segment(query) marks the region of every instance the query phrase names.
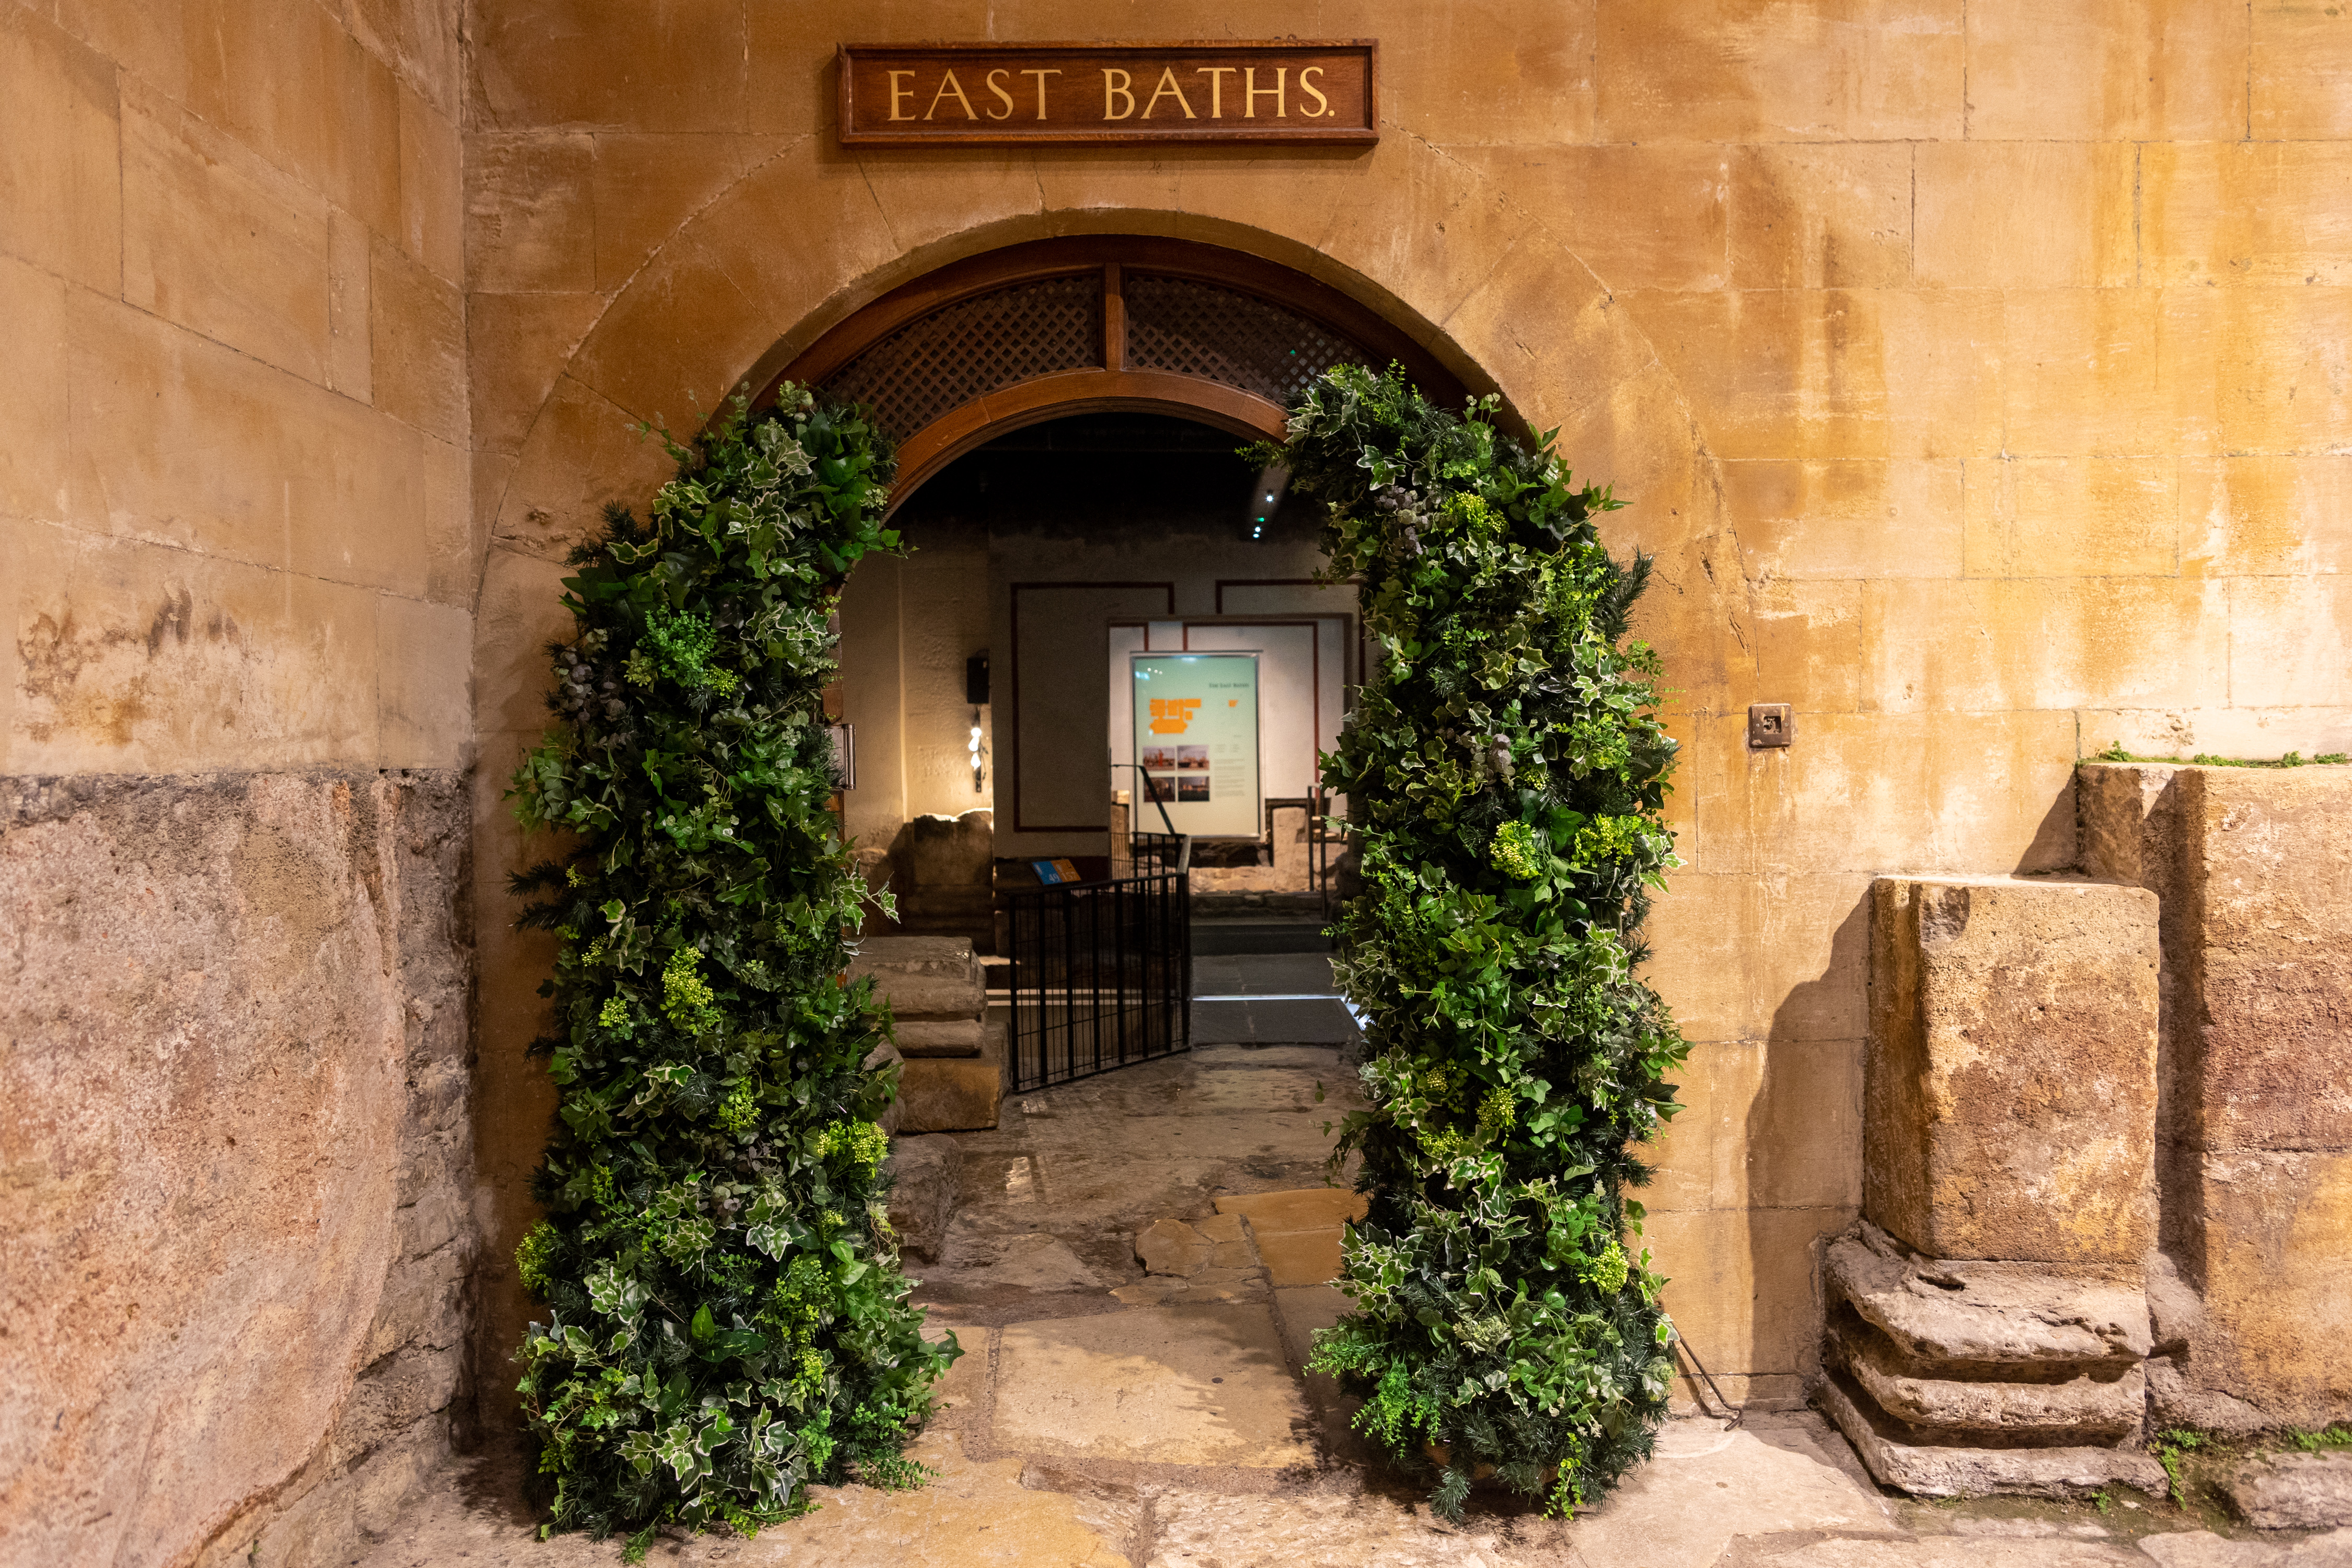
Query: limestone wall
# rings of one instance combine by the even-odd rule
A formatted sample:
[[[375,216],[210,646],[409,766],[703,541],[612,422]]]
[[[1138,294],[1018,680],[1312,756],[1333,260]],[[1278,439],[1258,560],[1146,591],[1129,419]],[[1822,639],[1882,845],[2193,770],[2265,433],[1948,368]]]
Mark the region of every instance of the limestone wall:
[[[2352,20],[2278,1],[1806,0],[1778,5],[1607,0],[1324,4],[1285,15],[1284,30],[1381,38],[1382,140],[1373,150],[842,150],[832,138],[832,51],[844,39],[1218,37],[1234,28],[1230,5],[956,0],[859,11],[698,0],[658,9],[566,0],[484,0],[469,53],[467,250],[478,526],[491,538],[478,658],[485,769],[501,773],[538,725],[539,640],[556,630],[557,558],[607,499],[643,500],[665,466],[625,426],[656,414],[683,424],[736,377],[773,367],[859,304],[938,263],[1013,241],[1076,230],[1167,234],[1234,246],[1304,269],[1380,310],[1559,438],[1577,468],[1634,502],[1607,530],[1661,560],[1642,626],[1665,653],[1685,757],[1674,808],[1686,865],[1658,910],[1654,973],[1696,1046],[1649,1203],[1675,1312],[1734,1398],[1794,1400],[1817,1362],[1816,1242],[1857,1212],[1867,881],[1881,870],[2008,874],[2074,862],[2074,762],[2116,738],[2140,751],[2352,750],[2347,690],[2352,391],[2344,359],[2352,257],[2336,216],[2351,127]],[[534,1030],[543,946],[499,935],[485,948],[485,1163],[493,1258],[530,1221],[521,1188],[550,1102],[518,1047]],[[1750,752],[1743,713],[1759,700],[1795,704],[1796,745]],[[524,1316],[510,1280],[491,1294],[484,1343],[512,1343]],[[501,871],[513,837],[485,802],[481,872]]]
[[[478,554],[470,533],[457,0],[0,0],[0,610],[10,673],[0,684],[0,1558],[11,1562],[331,1562],[449,1442],[464,1389],[470,1160],[470,658]]]

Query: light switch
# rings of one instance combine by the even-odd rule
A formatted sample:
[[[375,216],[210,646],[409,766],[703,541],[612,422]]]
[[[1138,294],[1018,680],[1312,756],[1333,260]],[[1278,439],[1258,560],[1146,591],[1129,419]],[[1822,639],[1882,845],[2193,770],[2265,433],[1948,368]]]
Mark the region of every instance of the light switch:
[[[1790,705],[1783,703],[1750,704],[1748,712],[1748,739],[1751,748],[1777,748],[1790,746],[1793,737],[1793,712]]]

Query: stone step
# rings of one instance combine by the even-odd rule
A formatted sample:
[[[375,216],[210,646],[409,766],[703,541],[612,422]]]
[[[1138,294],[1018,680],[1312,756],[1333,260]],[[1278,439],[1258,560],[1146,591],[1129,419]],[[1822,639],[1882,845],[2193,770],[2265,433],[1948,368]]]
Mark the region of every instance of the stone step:
[[[1829,1247],[1825,1272],[1832,1299],[1842,1298],[1909,1356],[1924,1362],[2071,1363],[2083,1366],[2145,1359],[2151,1347],[2150,1318],[2139,1270],[2127,1266],[2027,1264],[1920,1258],[1867,1223]]]
[[[1815,1401],[1847,1436],[1874,1479],[1916,1497],[1941,1498],[2000,1495],[2070,1498],[2088,1497],[2116,1485],[2128,1486],[2153,1496],[2164,1494],[2168,1481],[2160,1463],[2137,1448],[2083,1446],[1982,1447],[1916,1444],[1907,1440],[1909,1434],[1883,1414],[1866,1408],[1867,1394],[1857,1397],[1852,1386],[1835,1373],[1822,1380]]]
[[[974,1017],[945,1019],[925,1018],[898,1018],[895,1024],[896,1041],[902,1055],[908,1058],[978,1057],[983,1052],[985,1031],[982,1019]]]
[[[2000,1434],[2107,1445],[2139,1433],[2145,1417],[2147,1383],[2143,1368],[2136,1363],[2104,1378],[2085,1373],[2055,1383],[1938,1377],[1902,1353],[1874,1327],[1843,1313],[1831,1323],[1828,1358],[1886,1414],[1910,1426],[1948,1433],[1959,1444]]]
[[[888,1000],[895,1018],[901,1021],[963,1020],[979,1018],[985,1004],[983,973],[968,937],[899,936],[865,939],[850,966],[851,978],[873,977],[877,997]]]
[[[2352,1453],[2338,1450],[2310,1453],[2277,1453],[2242,1462],[2222,1487],[2233,1509],[2245,1522],[2258,1529],[2332,1530],[2352,1525]]]

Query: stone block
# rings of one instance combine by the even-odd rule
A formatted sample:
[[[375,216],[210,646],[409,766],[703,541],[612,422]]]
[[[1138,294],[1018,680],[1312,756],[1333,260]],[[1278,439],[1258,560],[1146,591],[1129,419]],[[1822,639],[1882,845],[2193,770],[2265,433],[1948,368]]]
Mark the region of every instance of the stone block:
[[[467,762],[472,739],[470,689],[473,618],[465,609],[386,595],[377,600],[377,747],[381,765],[398,768],[451,768]]]
[[[1136,1258],[1145,1266],[1147,1274],[1181,1278],[1191,1277],[1208,1267],[1213,1251],[1213,1245],[1193,1227],[1179,1220],[1163,1218],[1137,1235],[1134,1247]]]
[[[400,238],[404,252],[447,282],[463,284],[465,203],[462,135],[453,117],[455,103],[437,107],[404,85],[399,94],[402,217]]]
[[[2078,880],[1971,878],[1932,880],[1882,879],[1874,885],[1872,1027],[1864,1085],[1864,1210],[1872,1221],[1929,1257],[2059,1263],[2138,1262],[2156,1239],[2154,1164],[2158,953],[2157,898],[2147,890]]]
[[[848,972],[853,979],[872,976],[877,1000],[888,1000],[895,1018],[927,1020],[972,1020],[981,1017],[985,1006],[985,977],[968,937],[895,936],[868,939],[861,942]]]
[[[909,1058],[941,1057],[973,1057],[982,1054],[986,1029],[979,1018],[930,1019],[919,1018],[895,1022],[895,1039],[903,1056]]]
[[[0,249],[110,296],[121,289],[121,160],[117,71],[114,65],[31,9],[15,6],[0,17],[0,187],[10,198],[0,208]]]
[[[1461,150],[1458,153],[1561,227],[1563,240],[1606,284],[1618,289],[1720,289],[1729,282],[1727,245],[1732,192],[1726,153],[1717,146],[1645,142],[1636,145],[1506,145]],[[1634,222],[1612,222],[1609,214],[1641,213]]]
[[[2195,1386],[2231,1396],[2265,1412],[2273,1424],[2317,1428],[2352,1414],[2352,1152],[2246,1152],[2199,1155],[2187,1191],[2192,1278],[2202,1277],[2202,1312],[2188,1332],[2183,1370]]]
[[[592,183],[594,209],[594,253],[597,287],[607,290],[617,289],[686,222],[753,167],[791,144],[779,138],[714,134],[601,134],[595,138]]]
[[[392,70],[341,27],[339,14],[296,0],[247,0],[242,4],[207,8],[190,16],[186,105],[194,114],[226,130],[273,163],[361,218],[377,234],[396,234],[401,221],[398,82]]]
[[[2247,16],[2236,8],[2179,4],[2153,8],[2142,0],[2086,0],[2057,9],[2025,0],[1995,0],[1970,5],[1969,16],[1969,136],[2004,141],[2082,142],[2108,139],[2153,142],[2232,141],[2245,134]]]
[[[325,385],[359,403],[373,402],[373,317],[370,292],[373,238],[362,221],[349,214],[335,209],[330,213],[327,288],[328,344]]]
[[[2242,1462],[2221,1486],[2234,1511],[2247,1523],[2260,1529],[2330,1530],[2352,1525],[2352,1453],[2338,1451],[2309,1453],[2276,1453]]]
[[[2352,1150],[2352,1037],[2345,1021],[2352,998],[2352,766],[2277,771],[2199,768],[2181,772],[2183,825],[2191,885],[2197,1007],[2183,1021],[2203,1020],[2189,1050],[2200,1116],[2194,1141],[2207,1149]]]
[[[2170,576],[2178,568],[2180,527],[2177,469],[2174,459],[2079,458],[1969,461],[1965,534],[1966,574],[1973,578]]]
[[[19,1475],[52,1496],[74,1490],[100,1510],[89,1517],[0,1512],[11,1545],[36,1561],[189,1561],[257,1498],[293,1519],[350,1520],[352,1489],[306,1481],[343,1463],[334,1432],[369,1447],[448,1405],[462,1371],[449,1294],[465,1261],[445,1254],[441,1287],[402,1268],[395,1176],[411,1138],[404,1017],[409,996],[464,994],[465,952],[428,919],[408,920],[402,900],[434,877],[403,864],[402,841],[464,840],[465,793],[447,778],[410,786],[368,773],[68,780],[14,788],[0,805],[0,921],[29,940],[0,1026],[17,1045],[1,1072],[16,1178],[4,1237],[13,1264],[0,1289],[25,1365],[28,1407],[69,1413],[24,1452]],[[189,1029],[174,1077],[158,1078],[148,1048],[172,1026]],[[158,1420],[184,1439],[154,1448]],[[441,952],[403,953],[407,933]],[[201,1091],[214,1081],[240,1085],[233,1096]],[[26,1286],[71,1279],[68,1294]],[[340,1551],[343,1524],[317,1538]],[[390,1376],[353,1378],[371,1361]]]
[[[2249,110],[2250,134],[2262,140],[2338,140],[2352,136],[2352,107],[2340,89],[2352,67],[2352,33],[2323,7],[2315,7],[2287,0],[2263,0],[2250,8]]]
[[[1819,1388],[1815,1399],[1852,1443],[1875,1480],[1917,1497],[1946,1498],[2002,1494],[2080,1499],[2121,1484],[2152,1495],[2163,1495],[2168,1483],[2159,1462],[2137,1449],[2086,1446],[1984,1447],[1956,1447],[1914,1441],[1913,1430],[1867,1409],[1834,1374]]]
[[[2147,268],[2152,280],[2175,285],[2208,285],[2221,279],[2231,283],[2341,285],[2352,282],[2352,237],[2342,226],[2336,195],[2352,174],[2352,149],[2336,142],[2249,142],[2231,138],[2224,142],[2149,146],[2142,155],[2141,180]]]
[[[900,1131],[910,1133],[983,1129],[996,1127],[1003,1093],[1003,1063],[992,1055],[971,1058],[929,1058],[906,1060],[899,1084]]]
[[[1962,133],[1965,58],[1963,15],[1957,0],[1868,0],[1857,5],[1810,0],[1782,12],[1761,12],[1725,0],[1683,6],[1609,5],[1599,14],[1598,130],[1607,141],[1898,141],[1956,137]]]
[[[1024,1452],[1080,1458],[1276,1469],[1314,1463],[1312,1445],[1301,1438],[1311,1419],[1267,1304],[1180,1305],[1138,1308],[1112,1314],[1013,1324],[1001,1329],[993,1432],[998,1442]]]
[[[467,438],[467,348],[463,301],[457,288],[387,240],[378,238],[373,247],[370,289],[372,321],[372,373],[374,405],[427,435],[446,442],[461,443]]]
[[[122,102],[122,297],[127,302],[321,385],[327,384],[330,350],[330,208],[325,199],[236,142],[133,82]]]
[[[594,218],[591,179],[593,139],[585,134],[547,133],[478,133],[467,139],[464,172],[466,199],[465,280],[469,292],[590,292],[594,290]]]
[[[476,293],[467,299],[468,405],[476,444],[499,452],[520,451],[554,384],[565,360],[577,346],[604,304],[604,297],[588,293]]]
[[[1855,1234],[1833,1240],[1824,1255],[1824,1279],[1832,1299],[1843,1301],[1906,1354],[1923,1361],[1952,1363],[2064,1366],[2126,1363],[2145,1357],[2151,1348],[2148,1301],[2134,1265],[2051,1266],[1920,1258],[1910,1255],[1865,1222]]]
[[[745,22],[742,9],[723,0],[685,0],[657,12],[626,7],[597,14],[596,26],[580,26],[569,0],[525,0],[486,14],[468,33],[469,64],[478,100],[471,111],[490,124],[555,124],[670,132],[722,132],[741,129],[746,112]]]
[[[1911,279],[1912,157],[1901,144],[1785,144],[1739,147],[1732,155],[1730,275],[1735,287],[1841,289],[1906,286]]]
[[[2000,390],[2007,445],[1998,450],[2024,458],[2169,451],[2180,449],[2184,405],[2193,407],[2210,375],[2210,360],[2185,361],[2164,358],[2159,346],[2180,334],[2163,331],[2164,301],[2154,289],[2014,289],[2004,292],[2000,329],[1989,344],[2004,363]],[[2191,380],[2187,389],[2179,382],[2184,371]]]
[[[903,1250],[929,1262],[940,1258],[961,1192],[959,1164],[952,1140],[917,1136],[893,1137],[886,1170],[892,1181],[887,1217]]]
[[[1958,458],[1804,460],[1773,458],[1725,463],[1726,507],[1738,521],[1743,562],[1757,579],[1953,578],[1962,574],[1963,486]]]
[[[2135,281],[2135,148],[2113,142],[1968,142],[1928,144],[1917,149],[1916,222],[1914,267],[1918,280],[1934,288],[2103,287]]]
[[[2352,455],[2231,455],[2182,459],[2180,470],[2183,560],[2202,562],[2207,571],[2222,576],[2291,575],[2302,571],[2333,574],[2352,572]],[[2261,754],[2252,748],[2223,743],[2221,754]],[[2126,745],[2134,752],[2169,750],[2165,746]],[[2313,752],[2338,749],[2314,743],[2303,748]],[[2201,742],[2182,751],[2213,750]]]
[[[1679,1329],[1728,1393],[1732,1376],[1790,1377],[1786,1389],[1818,1369],[1822,1310],[1817,1282],[1820,1243],[1853,1224],[1851,1209],[1715,1209],[1694,1212],[1650,1212],[1633,1248],[1652,1252],[1652,1268],[1669,1278],[1662,1300]]]
[[[9,322],[10,374],[0,378],[0,422],[17,435],[0,446],[0,512],[16,518],[49,518],[64,513],[70,446],[68,383],[68,348],[65,283],[55,276],[7,256],[0,255],[0,318]]]

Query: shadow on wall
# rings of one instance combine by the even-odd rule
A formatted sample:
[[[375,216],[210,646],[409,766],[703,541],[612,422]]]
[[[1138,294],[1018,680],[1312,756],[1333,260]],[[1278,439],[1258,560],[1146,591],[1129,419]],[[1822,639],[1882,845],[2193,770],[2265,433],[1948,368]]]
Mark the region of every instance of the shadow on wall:
[[[1742,1160],[1733,1193],[1744,1200],[1748,1253],[1746,1269],[1718,1269],[1722,1287],[1738,1280],[1749,1291],[1748,1397],[1762,1405],[1801,1404],[1804,1387],[1821,1373],[1820,1335],[1825,1305],[1820,1268],[1824,1246],[1861,1212],[1864,1058],[1866,1050],[1870,927],[1868,881],[1864,879],[1831,934],[1827,961],[1819,977],[1793,984],[1774,1010],[1764,1039],[1747,1052],[1753,1085],[1716,1084],[1717,1097],[1748,1086]],[[2056,795],[2015,867],[2019,874],[2063,870],[2077,860],[2075,792],[2072,778]],[[1719,1362],[1737,1367],[1738,1344],[1727,1343],[1716,1351]]]
[[[1745,1123],[1747,1223],[1754,1323],[1750,1359],[1762,1404],[1801,1405],[1806,1385],[1820,1373],[1819,1330],[1823,1311],[1820,1260],[1824,1245],[1858,1214],[1861,1194],[1862,1021],[1866,1013],[1868,904],[1866,893],[1841,918],[1831,938],[1829,959],[1820,978],[1795,984],[1774,1011],[1766,1038],[1758,1047],[1758,1078]],[[1787,1385],[1770,1377],[1776,1372],[1794,1381]]]

